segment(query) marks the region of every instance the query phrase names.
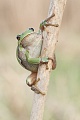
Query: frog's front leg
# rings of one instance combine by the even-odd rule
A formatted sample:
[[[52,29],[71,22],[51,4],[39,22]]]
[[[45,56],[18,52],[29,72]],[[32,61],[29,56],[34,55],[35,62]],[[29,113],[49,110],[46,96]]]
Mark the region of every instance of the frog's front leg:
[[[41,58],[39,57],[35,58],[31,58],[29,55],[29,51],[26,50],[25,57],[26,55],[26,60],[29,62],[27,63],[34,64],[47,63],[48,63],[49,60],[48,57]]]
[[[54,12],[52,15],[43,21],[40,25],[40,30],[43,32],[45,28],[45,27],[50,26],[58,27],[60,25],[56,24],[53,24],[48,22],[51,18],[55,16]]]
[[[37,80],[37,73],[33,73],[33,72],[27,77],[26,82],[26,83],[30,88],[31,86],[31,91],[32,89],[35,93],[45,95],[45,93],[43,93],[37,86],[37,82],[41,79],[38,78]]]

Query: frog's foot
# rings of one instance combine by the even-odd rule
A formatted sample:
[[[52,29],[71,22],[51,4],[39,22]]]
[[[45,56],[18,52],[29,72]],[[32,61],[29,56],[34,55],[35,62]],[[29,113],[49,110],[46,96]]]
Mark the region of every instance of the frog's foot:
[[[54,70],[56,67],[56,60],[55,53],[53,58],[50,58],[49,56],[48,60],[52,60],[52,69]],[[48,65],[46,66],[48,67]],[[47,69],[48,69],[49,68],[47,68]]]
[[[35,93],[45,95],[45,93],[41,92],[41,89],[40,91],[36,85],[40,80],[40,78],[36,79],[37,77],[37,73],[31,73],[28,77],[26,81],[26,83],[30,88],[31,86],[31,91],[32,89]]]
[[[58,27],[59,25],[55,23],[55,24],[50,23],[48,22],[51,18],[55,16],[54,12],[52,15],[43,21],[40,25],[40,29],[43,33],[43,29],[44,31],[45,27],[50,26]]]
[[[35,93],[45,95],[45,93],[40,90],[36,85],[32,85],[31,90],[33,90]]]
[[[46,69],[49,69],[48,64],[49,60],[53,61],[52,62],[52,69],[54,70],[56,67],[56,58],[54,53],[54,55],[51,59],[51,57],[45,57],[41,58],[40,65],[45,64],[46,64]]]

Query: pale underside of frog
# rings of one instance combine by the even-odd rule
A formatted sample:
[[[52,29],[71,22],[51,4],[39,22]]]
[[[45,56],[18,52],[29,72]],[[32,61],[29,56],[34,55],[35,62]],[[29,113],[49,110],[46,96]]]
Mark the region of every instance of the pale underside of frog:
[[[51,19],[51,18],[55,16],[55,14],[52,15],[41,23],[40,26],[39,32],[34,32],[34,29],[32,28],[27,29],[26,31],[19,35],[17,35],[18,44],[16,52],[18,62],[19,62],[21,66],[22,66],[26,69],[32,72],[27,78],[26,81],[27,85],[31,87],[31,91],[32,89],[35,93],[44,95],[45,93],[40,90],[37,86],[37,82],[41,79],[37,79],[37,73],[39,64],[47,64],[49,60],[53,60],[51,61],[53,62],[52,69],[55,69],[56,67],[56,62],[55,55],[53,55],[53,58],[46,57],[42,58],[39,56],[41,56],[41,52],[42,46],[43,38],[42,34],[45,28],[45,27],[50,26],[58,27],[58,24],[51,24],[47,22]]]

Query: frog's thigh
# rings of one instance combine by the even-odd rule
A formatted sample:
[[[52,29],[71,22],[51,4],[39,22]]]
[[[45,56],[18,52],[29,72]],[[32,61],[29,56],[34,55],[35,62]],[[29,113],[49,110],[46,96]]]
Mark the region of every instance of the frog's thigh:
[[[36,82],[37,73],[35,72],[36,73],[32,72],[27,78],[26,80],[26,84],[31,87],[31,86],[35,84]]]

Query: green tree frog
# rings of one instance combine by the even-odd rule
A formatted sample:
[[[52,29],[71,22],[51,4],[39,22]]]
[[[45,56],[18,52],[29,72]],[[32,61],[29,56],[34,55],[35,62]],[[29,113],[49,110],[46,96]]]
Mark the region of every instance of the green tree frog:
[[[53,25],[53,24],[48,23],[48,20],[52,18],[54,15],[54,14],[48,18],[41,23],[40,26],[39,32],[34,32],[34,29],[32,28],[27,29],[26,31],[19,35],[17,35],[18,44],[16,52],[18,62],[19,62],[21,66],[28,70],[32,72],[31,75],[30,74],[26,80],[27,85],[31,87],[32,90],[38,94],[42,93],[40,94],[44,95],[44,93],[40,90],[39,89],[37,86],[37,82],[39,81],[39,79],[37,80],[37,75],[38,67],[40,63],[46,63],[44,64],[48,63],[48,62],[50,58],[46,57],[42,58],[40,57],[42,45],[43,40],[42,33],[43,32],[45,27],[48,26],[53,26],[58,27],[58,25],[56,24]],[[52,59],[53,63],[53,69],[55,69],[56,65],[56,61],[54,56]]]

